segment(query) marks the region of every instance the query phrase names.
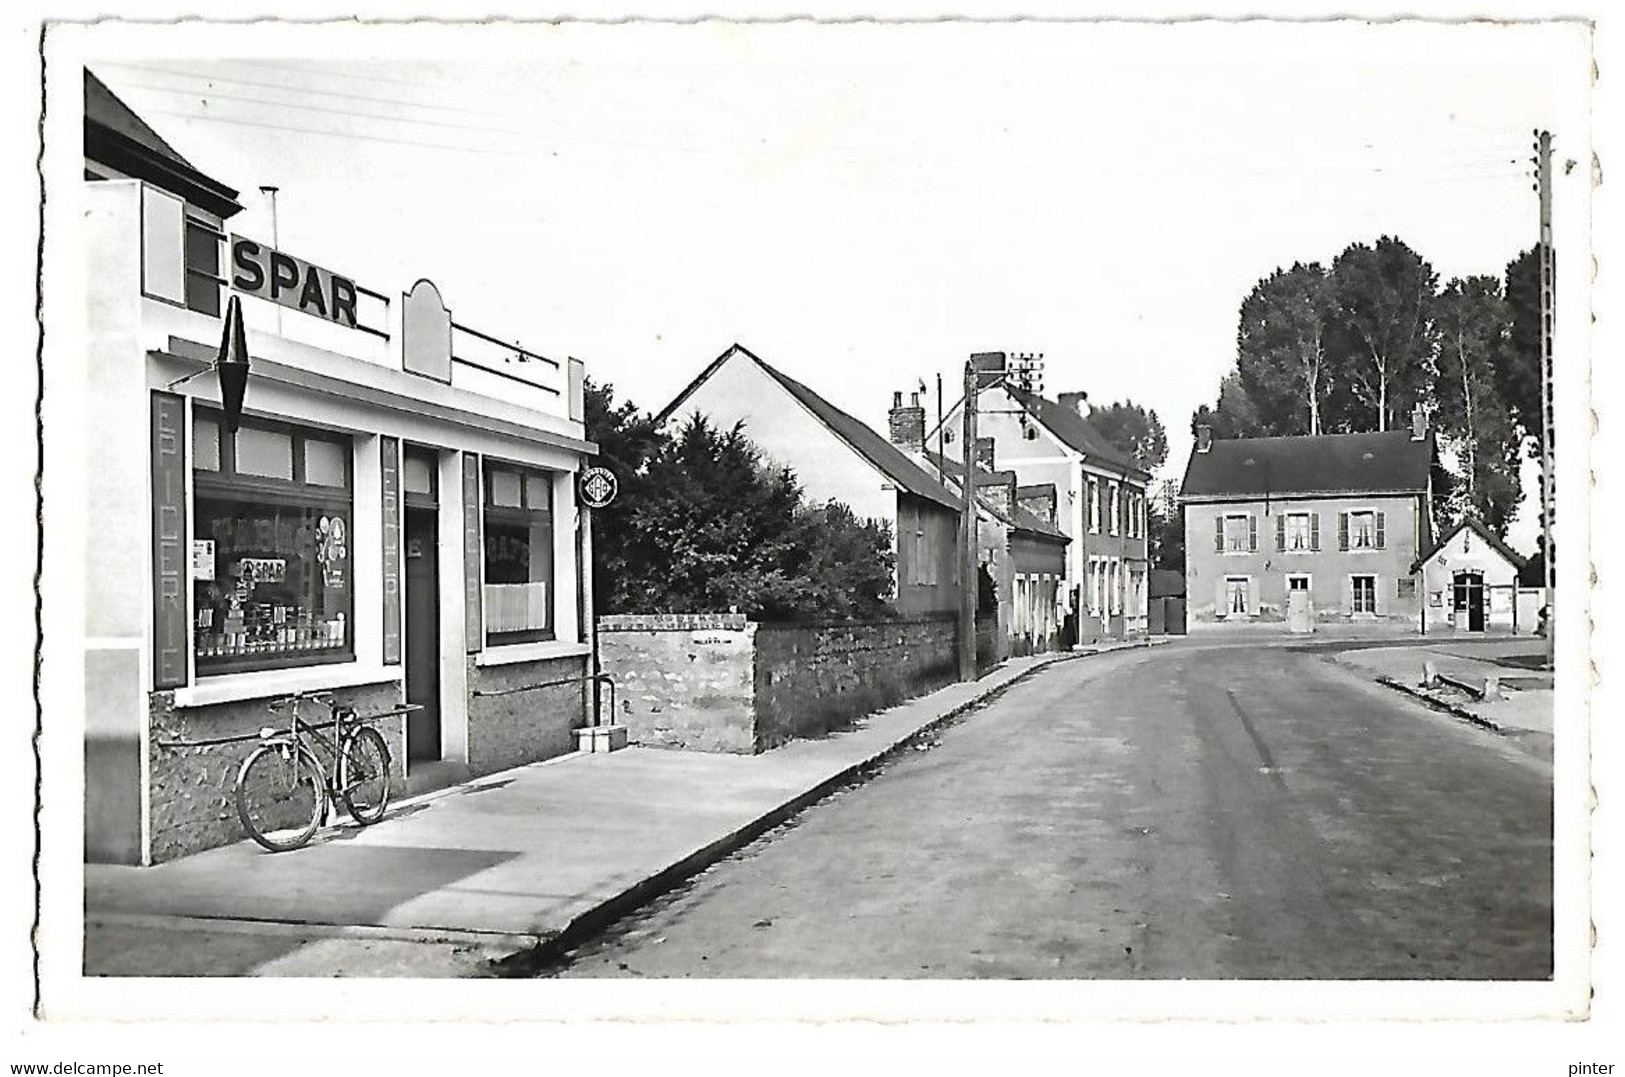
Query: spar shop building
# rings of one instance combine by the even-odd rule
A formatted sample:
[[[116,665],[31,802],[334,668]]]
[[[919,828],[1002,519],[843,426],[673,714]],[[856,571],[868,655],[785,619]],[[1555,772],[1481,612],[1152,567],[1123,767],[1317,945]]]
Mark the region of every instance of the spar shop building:
[[[231,800],[235,774],[258,728],[287,721],[270,715],[268,702],[294,691],[323,690],[373,716],[416,703],[416,711],[381,720],[401,791],[433,787],[569,751],[589,709],[590,532],[575,480],[594,450],[583,434],[581,363],[539,356],[455,320],[432,283],[368,284],[232,230],[237,192],[196,169],[87,72],[85,83],[84,281],[88,299],[84,378],[82,503],[90,509],[84,551],[85,858],[146,865],[242,838]],[[223,397],[219,357],[231,306],[241,309],[249,368],[238,420]]]

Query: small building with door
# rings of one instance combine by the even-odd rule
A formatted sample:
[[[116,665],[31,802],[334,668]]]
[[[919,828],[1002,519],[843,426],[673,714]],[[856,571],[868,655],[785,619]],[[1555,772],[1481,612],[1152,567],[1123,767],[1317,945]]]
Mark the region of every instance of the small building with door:
[[[47,386],[69,384],[84,401],[80,449],[53,455],[45,500],[86,506],[87,533],[74,536],[48,520],[45,542],[82,558],[86,859],[146,865],[241,838],[231,799],[234,774],[261,727],[284,723],[267,704],[291,692],[322,690],[370,715],[419,704],[413,717],[382,722],[404,788],[442,784],[567,752],[588,714],[590,532],[575,480],[594,448],[584,435],[582,364],[535,354],[456,321],[428,280],[368,287],[344,273],[231,231],[237,192],[189,163],[88,71],[84,80],[85,179],[78,192],[87,329],[81,355],[47,355]],[[249,372],[239,411],[224,399],[216,360],[232,309],[241,310]]]
[[[1534,632],[1536,623],[1521,623],[1517,599],[1519,573],[1527,560],[1509,547],[1475,516],[1467,516],[1447,531],[1417,559],[1413,569],[1420,575],[1424,600],[1423,631],[1429,633]]]
[[[1200,427],[1180,493],[1185,515],[1187,620],[1191,628],[1276,623],[1285,629],[1291,607],[1299,610],[1294,626],[1304,631],[1329,622],[1417,630],[1422,606],[1416,559],[1432,546],[1431,469],[1434,451],[1425,416],[1417,413],[1409,430],[1274,438],[1215,439],[1208,427]]]

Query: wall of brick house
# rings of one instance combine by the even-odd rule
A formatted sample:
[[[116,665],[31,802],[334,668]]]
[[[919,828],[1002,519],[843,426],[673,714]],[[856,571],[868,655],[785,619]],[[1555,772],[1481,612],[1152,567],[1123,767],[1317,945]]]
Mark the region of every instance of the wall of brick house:
[[[1248,620],[1256,622],[1284,621],[1288,575],[1309,575],[1311,598],[1319,622],[1353,621],[1351,575],[1366,574],[1377,576],[1377,614],[1373,617],[1362,615],[1358,620],[1412,628],[1419,626],[1420,598],[1411,568],[1420,550],[1419,531],[1424,525],[1417,497],[1353,497],[1314,499],[1271,499],[1267,516],[1263,501],[1186,504],[1186,589],[1188,620],[1195,625],[1232,619],[1217,617],[1220,583],[1227,576],[1248,576],[1256,612]],[[1339,513],[1367,509],[1385,513],[1384,549],[1339,551]],[[1319,513],[1320,551],[1277,551],[1276,547],[1276,516],[1298,512]],[[1258,550],[1244,553],[1219,553],[1215,548],[1216,519],[1231,513],[1251,513],[1257,520]]]
[[[850,724],[853,719],[952,681],[956,673],[956,625],[952,619],[938,618],[867,624],[792,625],[758,625],[755,641],[756,742],[758,750],[775,746],[796,737],[817,737]],[[993,649],[995,630],[990,618],[980,650]]]
[[[598,622],[600,668],[615,679],[619,723],[627,726],[629,740],[636,744],[707,751],[752,753],[757,750],[754,707],[755,699],[754,660],[756,627],[739,614],[669,614],[640,616],[622,615],[601,617]]]
[[[265,726],[286,727],[289,718],[268,711],[271,697],[176,709],[172,690],[149,694],[149,859],[155,864],[246,838],[235,809],[234,792],[237,772],[256,744],[252,741],[204,747],[176,747],[175,743],[254,734]],[[401,704],[400,682],[387,683],[331,690],[336,701],[355,707],[363,715],[385,711]],[[405,725],[399,717],[376,723],[391,751],[392,789],[404,790]],[[322,713],[320,706],[301,710],[308,721]]]
[[[589,723],[590,687],[583,680],[589,659],[579,656],[480,667],[471,655],[468,661],[468,764],[472,777],[488,774],[574,751],[574,730]],[[555,681],[569,682],[531,689]]]

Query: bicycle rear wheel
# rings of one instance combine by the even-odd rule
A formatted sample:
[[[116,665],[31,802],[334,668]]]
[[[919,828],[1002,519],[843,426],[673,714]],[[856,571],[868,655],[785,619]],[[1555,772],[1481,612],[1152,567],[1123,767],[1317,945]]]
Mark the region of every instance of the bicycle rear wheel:
[[[351,817],[359,824],[370,825],[382,818],[388,803],[390,758],[386,742],[377,729],[363,725],[344,740],[339,761],[339,792]]]
[[[290,851],[307,844],[319,825],[326,811],[327,790],[322,769],[315,757],[302,745],[268,744],[262,746],[249,756],[239,771],[235,791],[237,813],[248,833],[259,845],[272,852]]]

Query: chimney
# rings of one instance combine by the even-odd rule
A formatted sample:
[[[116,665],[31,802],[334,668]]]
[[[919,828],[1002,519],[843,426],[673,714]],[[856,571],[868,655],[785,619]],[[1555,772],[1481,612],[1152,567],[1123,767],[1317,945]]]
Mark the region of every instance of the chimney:
[[[975,444],[974,461],[977,468],[992,473],[995,469],[995,440],[991,437],[978,437]]]
[[[1424,440],[1428,433],[1429,424],[1427,415],[1423,405],[1419,401],[1413,408],[1411,426],[1411,440],[1416,441]]]
[[[919,400],[919,393],[911,393],[909,405],[903,406],[901,392],[894,392],[893,405],[889,414],[889,439],[893,444],[906,453],[918,454],[924,452],[925,434],[925,411]]]
[[[1212,430],[1211,426],[1204,424],[1196,426],[1196,452],[1205,454],[1210,451],[1212,443]]]
[[[977,494],[980,502],[1008,518],[1012,515],[1016,502],[1016,485],[1014,472],[1004,472],[994,475],[978,475]]]
[[[1063,392],[1058,394],[1057,401],[1063,407],[1074,411],[1081,416],[1086,416],[1086,408],[1088,396],[1087,392],[1079,391],[1077,392]]]

